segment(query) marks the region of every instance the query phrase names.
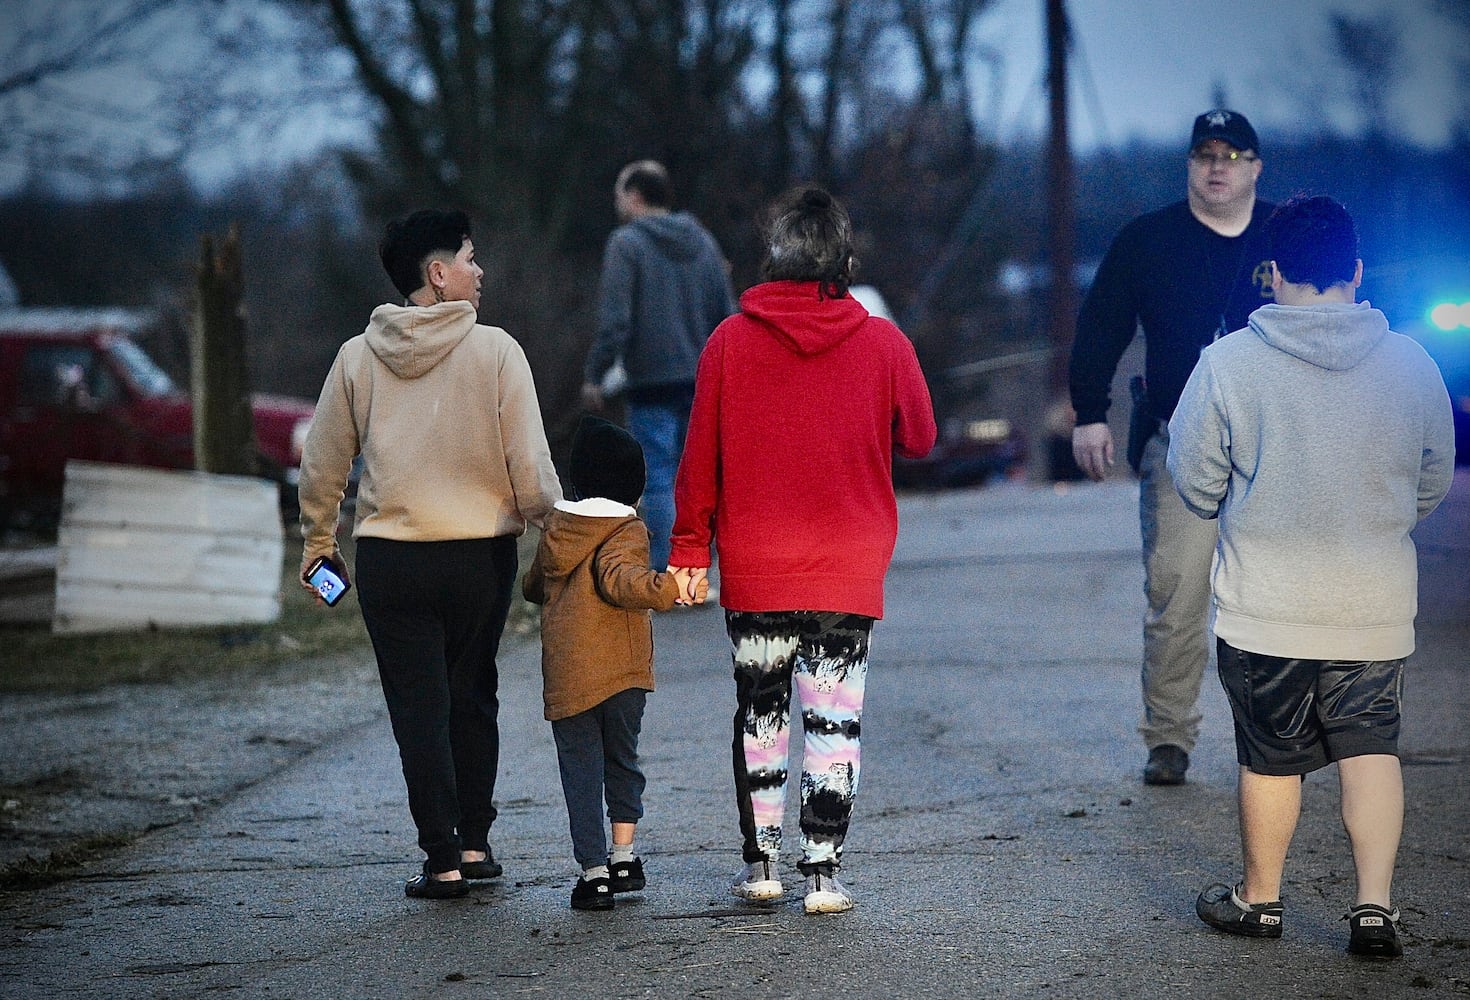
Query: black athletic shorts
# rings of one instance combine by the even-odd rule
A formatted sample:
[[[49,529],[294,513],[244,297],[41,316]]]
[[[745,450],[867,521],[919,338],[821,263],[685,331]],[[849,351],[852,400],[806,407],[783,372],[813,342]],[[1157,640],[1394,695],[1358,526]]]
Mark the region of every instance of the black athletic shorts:
[[[1303,775],[1344,758],[1370,754],[1397,754],[1404,659],[1385,661],[1350,661],[1283,658],[1239,650],[1217,638],[1218,672],[1232,709],[1238,762],[1253,772],[1266,775]]]

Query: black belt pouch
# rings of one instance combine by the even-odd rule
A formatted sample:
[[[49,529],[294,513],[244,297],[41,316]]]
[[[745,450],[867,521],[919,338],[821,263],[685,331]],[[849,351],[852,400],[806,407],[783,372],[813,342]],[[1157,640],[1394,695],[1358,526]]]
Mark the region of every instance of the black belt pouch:
[[[1132,403],[1126,457],[1129,466],[1136,476],[1140,473],[1142,457],[1147,442],[1157,432],[1159,421],[1152,414],[1148,405],[1146,386],[1144,376],[1134,376],[1130,379],[1129,386]]]

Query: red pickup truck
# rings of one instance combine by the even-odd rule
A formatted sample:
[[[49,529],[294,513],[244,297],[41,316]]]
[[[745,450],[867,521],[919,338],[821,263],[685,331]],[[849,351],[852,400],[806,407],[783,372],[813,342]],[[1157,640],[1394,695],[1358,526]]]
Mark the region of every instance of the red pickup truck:
[[[132,339],[148,325],[148,314],[124,309],[72,309],[25,307],[0,310],[0,530],[13,524],[52,525],[59,512],[66,460],[77,459],[175,469],[193,468],[192,401]],[[301,448],[314,410],[311,401],[259,394],[252,398],[256,444],[261,458],[261,474],[281,483],[283,508],[293,511]]]

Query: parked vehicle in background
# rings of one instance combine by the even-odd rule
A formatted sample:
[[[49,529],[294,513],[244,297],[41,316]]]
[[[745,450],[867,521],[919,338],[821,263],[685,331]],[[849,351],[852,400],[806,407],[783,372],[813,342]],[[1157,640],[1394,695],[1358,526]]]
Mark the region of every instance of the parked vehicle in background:
[[[1448,299],[1434,304],[1426,321],[1410,324],[1405,331],[1419,341],[1439,366],[1453,405],[1457,465],[1470,465],[1470,299]]]
[[[1413,324],[1406,331],[1423,345],[1439,366],[1450,396],[1453,407],[1456,449],[1456,465],[1470,465],[1470,301],[1459,306],[1464,316],[1463,322],[1444,319],[1439,323]]]
[[[986,360],[927,375],[939,425],[938,440],[929,454],[921,459],[908,459],[894,455],[893,480],[899,488],[934,489],[981,485],[993,476],[1007,474],[1026,460],[1027,448],[1026,439],[1009,416],[990,383],[996,373],[1008,374],[1035,359],[1029,354]],[[866,284],[853,286],[849,292],[874,316],[897,322],[878,288]]]
[[[1391,328],[1417,340],[1438,364],[1453,405],[1457,465],[1470,465],[1470,257],[1460,253],[1434,252],[1365,267],[1361,296],[1386,313]]]
[[[192,401],[133,339],[150,325],[148,313],[121,309],[68,309],[29,307],[0,310],[0,528],[18,525],[46,528],[55,524],[60,508],[66,461],[74,459],[172,469],[193,468]],[[315,406],[308,400],[258,394],[252,397],[254,432],[260,462],[259,475],[276,481],[281,486],[283,509],[293,513],[301,450]]]
[[[913,460],[895,456],[893,471],[895,485],[902,488],[952,488],[981,485],[994,476],[1005,475],[1025,462],[1027,449],[1024,437],[1007,418],[998,416],[976,418],[952,417],[941,422],[937,444],[925,458]]]

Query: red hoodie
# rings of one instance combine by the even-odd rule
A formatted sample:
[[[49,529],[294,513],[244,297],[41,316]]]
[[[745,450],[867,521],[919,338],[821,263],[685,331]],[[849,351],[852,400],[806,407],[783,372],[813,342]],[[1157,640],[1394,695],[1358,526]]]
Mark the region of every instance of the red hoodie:
[[[836,300],[820,295],[817,282],[776,281],[754,286],[740,298],[741,311],[718,325],[701,354],[687,440],[676,482],[677,516],[672,539],[671,566],[707,567],[712,538],[719,554],[721,605],[736,611],[837,611],[882,617],[883,582],[898,532],[891,468],[893,450],[913,459],[926,455],[937,439],[930,395],[911,343],[891,322],[871,316],[851,295]]]

